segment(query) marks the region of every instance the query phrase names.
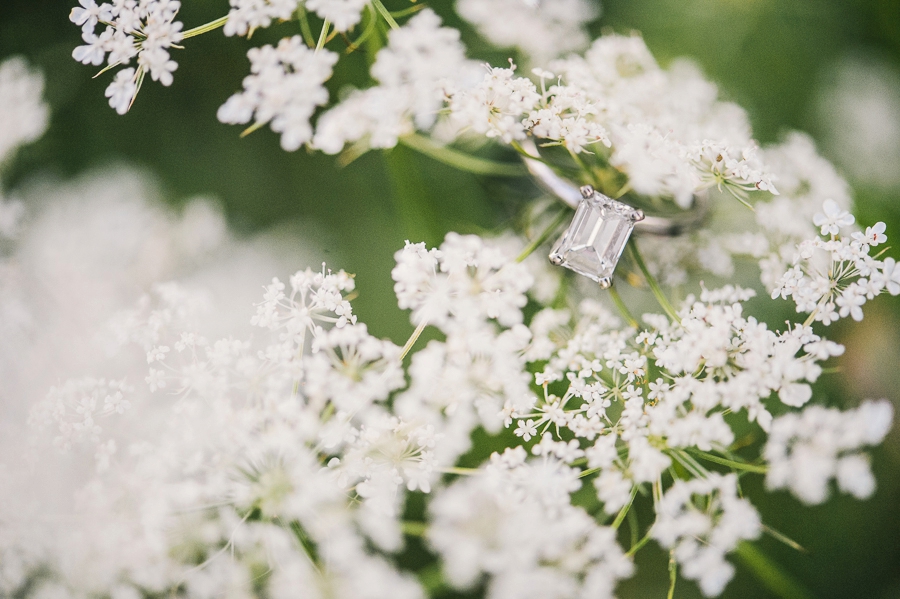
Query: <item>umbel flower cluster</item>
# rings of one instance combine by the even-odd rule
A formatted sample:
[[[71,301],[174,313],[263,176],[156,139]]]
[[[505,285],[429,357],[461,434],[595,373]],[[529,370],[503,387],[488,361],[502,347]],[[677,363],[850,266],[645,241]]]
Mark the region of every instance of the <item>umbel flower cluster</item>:
[[[633,556],[651,542],[670,554],[670,580],[689,579],[707,596],[719,596],[734,575],[733,555],[745,553],[767,527],[741,485],[756,477],[768,491],[787,490],[805,504],[820,504],[836,491],[864,499],[876,490],[867,454],[890,430],[894,411],[887,400],[869,400],[845,411],[817,404],[813,385],[844,348],[823,334],[839,318],[862,319],[864,303],[882,293],[900,294],[900,269],[879,247],[887,240],[884,223],[857,230],[848,187],[802,133],[768,149],[757,147],[742,109],[718,99],[716,88],[686,61],[661,69],[638,36],[606,35],[590,44],[585,25],[599,14],[587,0],[458,0],[455,9],[495,46],[517,48],[520,65],[484,66],[468,58],[459,34],[428,8],[391,12],[378,0],[231,0],[228,16],[183,32],[177,1],[80,1],[70,19],[84,31],[75,59],[120,70],[106,94],[119,113],[128,111],[146,74],[169,86],[180,42],[222,26],[229,36],[246,36],[277,21],[295,21],[299,34],[249,50],[250,74],[217,113],[220,121],[277,131],[286,150],[307,148],[348,157],[402,143],[453,165],[485,174],[519,175],[519,165],[486,161],[455,148],[493,142],[546,163],[563,176],[625,200],[676,212],[711,205],[703,226],[675,238],[633,238],[610,292],[580,284],[536,257],[566,215],[535,201],[530,231],[492,238],[449,233],[438,248],[409,242],[397,251],[392,276],[399,310],[408,310],[415,331],[403,346],[373,336],[354,313],[355,278],[323,266],[272,279],[246,307],[219,307],[200,276],[174,281],[173,270],[153,262],[129,289],[91,282],[108,315],[73,300],[55,303],[59,321],[91,323],[52,347],[61,364],[51,378],[13,379],[23,397],[43,385],[37,400],[21,399],[16,415],[31,431],[4,448],[0,493],[10,509],[0,522],[0,588],[4,595],[78,597],[264,597],[419,598],[450,590],[496,598],[613,598],[618,582],[636,575]],[[23,331],[34,325],[24,290],[32,283],[20,265],[51,274],[59,259],[36,250],[48,217],[37,217],[2,254],[2,330]],[[153,244],[203,270],[227,234],[213,210],[195,217],[154,216]],[[342,40],[371,58],[370,80],[334,100],[324,86],[342,59],[335,49]],[[30,105],[33,116],[43,114],[33,77],[14,63],[11,78],[0,65],[0,101]],[[798,320],[773,329],[746,305],[756,295],[771,305],[795,304]],[[119,256],[129,245],[114,233],[92,239],[98,256]],[[0,150],[33,139],[44,125],[0,139]],[[226,276],[225,298],[247,292],[246,278]],[[147,222],[147,207],[131,207],[118,223]],[[626,305],[616,288],[632,282],[636,301]],[[102,347],[104,359],[87,358],[88,336]]]

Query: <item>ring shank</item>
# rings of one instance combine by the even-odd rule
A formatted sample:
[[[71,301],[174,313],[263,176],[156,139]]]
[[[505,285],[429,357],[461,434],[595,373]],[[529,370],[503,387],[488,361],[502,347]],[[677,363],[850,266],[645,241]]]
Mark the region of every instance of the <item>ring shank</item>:
[[[667,217],[647,215],[642,221],[635,223],[635,230],[643,233],[661,236],[677,236],[697,228],[704,220],[708,212],[708,199],[706,194],[694,194],[694,205],[692,209],[676,216]],[[582,195],[578,186],[560,176],[547,164],[539,160],[523,156],[523,161],[528,171],[544,189],[558,198],[573,209],[577,207],[582,200]],[[526,138],[520,144],[528,154],[538,155],[538,149],[532,138]]]

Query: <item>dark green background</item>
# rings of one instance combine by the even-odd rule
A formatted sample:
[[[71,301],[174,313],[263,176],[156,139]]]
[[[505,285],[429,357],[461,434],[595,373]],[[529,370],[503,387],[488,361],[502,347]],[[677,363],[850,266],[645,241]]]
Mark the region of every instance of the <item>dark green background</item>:
[[[180,64],[170,89],[148,81],[129,115],[119,117],[107,106],[103,93],[111,75],[92,80],[95,68],[76,64],[69,56],[79,41],[79,30],[66,19],[75,0],[3,0],[0,9],[0,59],[21,53],[46,73],[46,97],[53,111],[50,129],[40,141],[21,150],[4,172],[3,183],[7,189],[46,175],[64,180],[97,166],[123,162],[144,166],[158,175],[167,194],[176,205],[195,194],[213,194],[221,200],[232,226],[247,235],[283,221],[299,221],[320,231],[321,245],[310,249],[331,266],[356,273],[361,294],[355,310],[375,334],[402,342],[410,331],[406,315],[396,310],[389,273],[395,252],[406,238],[438,243],[447,230],[477,232],[506,226],[515,219],[517,198],[532,192],[527,184],[484,179],[454,171],[404,148],[366,155],[343,169],[330,156],[281,151],[276,136],[266,129],[240,140],[240,129],[217,123],[215,111],[240,85],[248,70],[246,39],[226,38],[217,32],[189,40],[175,58]],[[853,49],[880,56],[896,67],[900,64],[900,3],[890,0],[608,0],[594,32],[640,30],[662,64],[680,55],[692,56],[719,85],[723,96],[748,108],[759,141],[776,142],[784,131],[795,128],[821,135],[828,123],[816,122],[811,103],[832,62]],[[896,429],[873,457],[880,490],[866,503],[839,496],[824,506],[806,508],[785,493],[768,495],[750,487],[749,491],[767,523],[804,544],[809,553],[800,554],[766,537],[760,545],[819,598],[900,599],[900,441]],[[841,361],[842,375],[823,376],[816,393],[831,405],[850,408],[866,397],[887,396],[897,402],[898,298],[880,298],[868,306],[864,323],[842,323],[828,333],[848,345],[848,358]],[[892,193],[854,180],[859,222],[887,221],[889,240],[900,234],[900,210],[895,189]],[[638,558],[639,574],[623,586],[621,596],[664,597],[667,584],[664,555],[650,548]],[[181,14],[187,29],[226,13],[226,1],[186,0]],[[723,596],[733,598],[771,596],[742,568]],[[347,59],[329,85],[334,90],[365,75],[365,58],[360,54]],[[254,45],[297,33],[290,23],[256,33]],[[480,52],[478,40],[467,30],[464,35],[474,54],[499,65],[505,56]],[[680,582],[675,597],[700,596],[694,585]],[[429,3],[453,25],[449,1]],[[496,149],[494,159],[514,159]],[[778,322],[783,315],[763,315]]]

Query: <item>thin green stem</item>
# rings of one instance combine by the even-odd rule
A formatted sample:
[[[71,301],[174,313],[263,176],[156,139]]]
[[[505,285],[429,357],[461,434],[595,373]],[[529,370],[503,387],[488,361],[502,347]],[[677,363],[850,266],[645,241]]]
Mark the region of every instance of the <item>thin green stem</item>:
[[[618,529],[621,524],[624,520],[626,516],[632,505],[637,493],[637,486],[634,486],[631,493],[630,497],[627,503],[622,507],[620,511],[611,525],[613,529]]]
[[[304,5],[300,3],[297,8],[297,17],[299,21],[302,36],[308,47],[314,48],[316,43],[309,21],[306,9]]]
[[[813,595],[800,583],[788,573],[776,562],[769,557],[754,545],[742,541],[734,552],[738,558],[754,577],[776,596],[785,599],[813,599]]]
[[[526,174],[524,167],[518,164],[500,162],[478,158],[438,144],[429,138],[415,133],[400,138],[400,142],[404,145],[449,166],[468,172],[480,175],[488,175],[510,177],[518,177]]]
[[[674,449],[666,452],[692,475],[697,478],[706,478],[708,472],[687,454],[682,450]]]
[[[642,273],[657,301],[672,321],[677,323],[681,320],[678,316],[676,311],[660,288],[655,278],[649,271],[642,257],[635,241],[632,239],[628,244],[631,257],[635,262]]]
[[[557,230],[559,226],[570,214],[568,210],[563,209],[553,218],[548,226],[528,245],[516,259],[516,262],[521,263],[539,247]]]
[[[401,28],[389,11],[380,0],[371,0],[371,4],[375,6],[375,7],[385,20],[392,29],[397,29]]]
[[[628,326],[637,329],[641,328],[638,321],[633,317],[622,299],[615,286],[611,286],[607,291],[618,309],[627,322]]]
[[[764,474],[767,472],[767,467],[763,465],[754,465],[724,458],[696,449],[691,448],[690,453],[704,460],[727,466],[736,470]]]
[[[798,543],[783,533],[763,523],[762,528],[764,532],[785,545],[799,552],[808,553],[808,550]]]
[[[619,199],[627,193],[631,191],[632,187],[630,181],[627,181],[619,190],[612,199]]]
[[[401,525],[401,530],[405,535],[410,536],[424,537],[427,531],[427,524],[423,522],[409,521],[403,521],[399,524]]]
[[[326,19],[323,24],[320,33],[315,49],[316,53],[324,47],[327,40],[330,27],[330,21]]]
[[[412,14],[414,14],[427,7],[425,4],[417,4],[405,9],[400,10],[391,12],[391,15],[396,18],[403,18]]]
[[[818,305],[809,315],[802,325],[803,328],[809,327],[813,323],[818,312]]]
[[[600,469],[602,468],[591,468],[583,470],[579,475],[578,478],[584,478],[594,474],[602,470]]]
[[[640,549],[648,543],[651,538],[651,534],[652,526],[643,537],[626,552],[625,556],[631,557],[635,555]]]
[[[631,540],[631,546],[635,546],[639,541],[639,527],[636,510],[628,510],[627,518]]]
[[[476,474],[479,470],[475,468],[457,467],[438,468],[440,472],[448,474],[453,474],[465,476],[470,476]]]
[[[182,36],[182,39],[186,39],[209,32],[222,27],[227,23],[229,17],[226,15],[203,25],[185,31]]]
[[[677,562],[675,558],[675,552],[673,548],[670,552],[668,571],[669,569],[670,584],[667,596],[667,599],[673,599],[675,587],[677,580]]]
[[[367,5],[366,16],[366,24],[365,28],[358,38],[348,46],[346,53],[349,54],[360,48],[371,36],[377,30],[377,14],[374,13],[372,7]]]
[[[399,361],[401,362],[409,352],[424,330],[428,323],[426,318],[423,319],[406,342],[399,357]]]

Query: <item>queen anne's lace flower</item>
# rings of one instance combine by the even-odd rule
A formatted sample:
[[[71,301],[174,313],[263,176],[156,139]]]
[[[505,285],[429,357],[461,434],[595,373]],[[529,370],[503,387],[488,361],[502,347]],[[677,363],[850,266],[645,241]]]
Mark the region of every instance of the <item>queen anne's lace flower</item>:
[[[598,17],[598,7],[585,0],[457,0],[456,7],[458,14],[476,26],[479,32],[497,47],[517,47],[527,54],[534,64],[540,64],[549,59],[583,49],[589,41],[584,25]]]
[[[333,66],[337,60],[337,55],[327,50],[314,51],[307,47],[300,36],[282,39],[276,47],[268,45],[250,50],[247,55],[251,62],[251,75],[244,79],[244,90],[232,96],[219,109],[217,114],[220,121],[231,124],[244,124],[254,120],[253,127],[260,127],[269,123],[273,131],[281,133],[281,146],[288,151],[294,151],[312,139],[313,131],[310,120],[317,106],[327,104],[328,92],[323,85],[331,76]]]
[[[132,59],[136,59],[137,69],[131,68],[120,71],[106,92],[111,106],[120,114],[127,112],[145,74],[166,86],[171,85],[177,64],[170,56],[169,50],[183,40],[182,23],[176,20],[180,5],[179,0],[149,0],[138,2],[119,0],[98,5],[92,0],[80,0],[81,6],[72,9],[69,20],[82,27],[82,37],[85,44],[74,49],[72,55],[74,59],[82,63],[100,66],[105,60],[110,67],[129,64]],[[98,35],[95,30],[100,23],[105,27]]]
[[[890,429],[893,411],[891,404],[885,401],[864,403],[856,409],[843,412],[818,406],[810,406],[800,413],[792,413],[779,417],[773,422],[771,432],[764,449],[764,456],[770,465],[766,477],[766,486],[771,489],[788,489],[806,504],[817,504],[824,502],[830,494],[829,483],[834,478],[840,490],[861,499],[869,497],[874,491],[875,483],[867,457],[858,451],[864,447],[879,444]]]
[[[757,513],[748,501],[739,497],[737,491],[737,476],[711,474],[707,477],[686,481],[677,481],[664,495],[657,508],[657,519],[650,534],[664,547],[671,549],[681,568],[680,572],[687,578],[696,580],[705,596],[719,596],[734,573],[734,569],[724,558],[740,541],[757,538],[761,532],[761,524]]]
[[[798,312],[810,314],[809,321],[815,320],[827,325],[841,318],[849,316],[858,321],[863,319],[862,305],[885,290],[894,295],[900,294],[893,259],[879,260],[870,256],[870,249],[886,239],[884,223],[878,223],[863,233],[854,233],[850,238],[839,235],[841,227],[848,227],[854,223],[854,217],[840,208],[834,200],[827,200],[823,206],[824,212],[815,214],[814,221],[822,235],[829,235],[829,240],[818,237],[803,240],[796,245],[789,268],[782,274],[772,292],[772,297],[793,298]]]
[[[504,455],[494,454],[489,465],[474,477],[454,484],[432,503],[430,510],[433,523],[428,535],[429,542],[443,558],[449,580],[457,588],[471,587],[482,573],[488,575],[488,596],[500,599],[550,597],[583,597],[612,598],[616,580],[631,575],[632,565],[615,542],[615,530],[599,525],[582,510],[569,504],[567,493],[578,488],[577,473],[552,457],[525,462],[525,453],[519,448],[518,452],[508,449]],[[555,495],[560,498],[547,503],[536,500],[535,490],[539,495]]]
[[[401,28],[390,32],[387,46],[379,51],[371,68],[371,75],[379,84],[363,90],[355,90],[337,105],[322,115],[317,123],[314,146],[330,155],[340,152],[346,144],[361,143],[367,148],[389,148],[396,145],[399,138],[418,129],[429,129],[434,125],[448,89],[462,84],[473,70],[474,63],[467,60],[457,30],[441,26],[439,16],[427,9],[422,11]]]

